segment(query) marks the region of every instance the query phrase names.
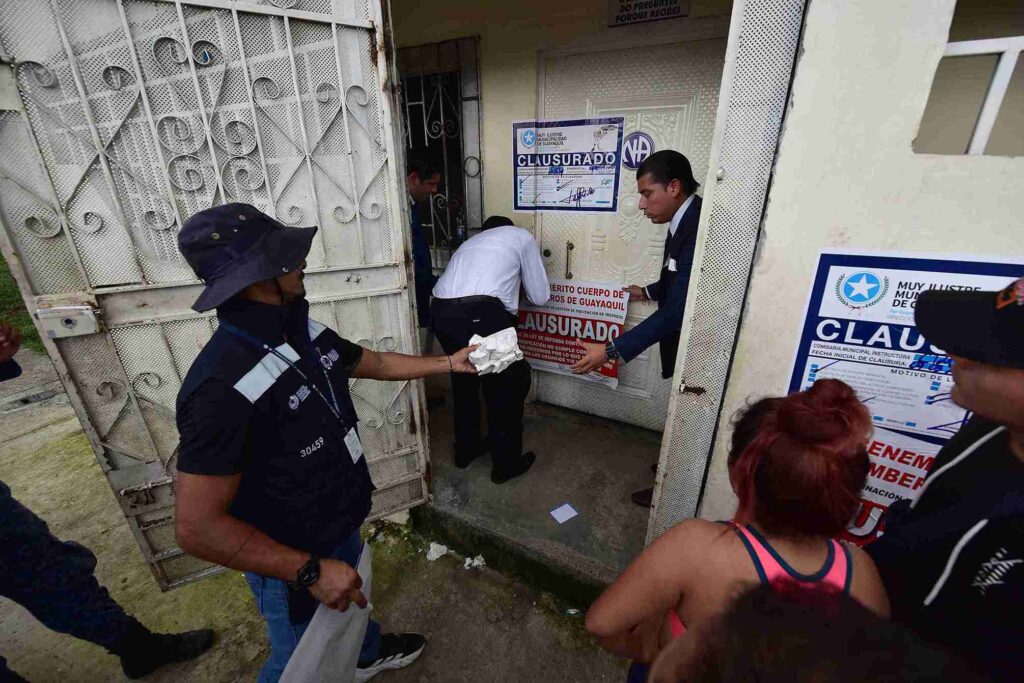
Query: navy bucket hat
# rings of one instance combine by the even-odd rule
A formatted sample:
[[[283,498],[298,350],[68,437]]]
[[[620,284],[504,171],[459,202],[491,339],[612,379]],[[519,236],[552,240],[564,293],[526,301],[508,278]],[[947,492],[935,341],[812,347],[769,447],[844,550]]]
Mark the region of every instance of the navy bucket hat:
[[[188,218],[178,236],[179,249],[194,272],[206,283],[206,287],[193,305],[194,311],[205,312],[217,307],[252,284],[284,275],[297,269],[309,252],[317,227],[287,227],[249,204],[231,203],[206,209]]]

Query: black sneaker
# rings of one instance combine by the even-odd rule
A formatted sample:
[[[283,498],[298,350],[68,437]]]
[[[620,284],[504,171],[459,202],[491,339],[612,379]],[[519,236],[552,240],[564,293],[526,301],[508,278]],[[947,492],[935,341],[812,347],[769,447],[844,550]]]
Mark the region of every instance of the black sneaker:
[[[190,660],[210,649],[214,641],[214,631],[208,629],[191,631],[179,634],[163,634],[149,633],[136,642],[135,646],[121,656],[122,669],[128,678],[135,679],[143,677],[165,665]]]
[[[382,671],[404,668],[416,660],[424,650],[426,643],[424,636],[414,633],[404,633],[400,634],[382,634],[379,655],[375,661],[358,665],[356,672],[355,681],[359,683],[369,680]]]

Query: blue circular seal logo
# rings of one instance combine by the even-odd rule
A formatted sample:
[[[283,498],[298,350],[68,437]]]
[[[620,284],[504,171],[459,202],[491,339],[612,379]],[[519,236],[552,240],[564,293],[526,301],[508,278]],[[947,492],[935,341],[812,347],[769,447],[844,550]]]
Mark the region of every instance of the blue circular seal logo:
[[[882,278],[869,271],[860,271],[849,275],[845,274],[839,278],[836,284],[836,294],[840,301],[846,305],[856,308],[864,308],[877,304],[887,293],[889,286],[889,277]]]
[[[528,130],[523,131],[520,138],[522,143],[525,147],[533,147],[536,142],[536,135],[535,131],[531,129],[526,129]]]
[[[645,159],[651,155],[655,150],[654,142],[651,136],[641,131],[630,133],[623,142],[622,157],[622,165],[628,169],[633,170],[638,169]]]

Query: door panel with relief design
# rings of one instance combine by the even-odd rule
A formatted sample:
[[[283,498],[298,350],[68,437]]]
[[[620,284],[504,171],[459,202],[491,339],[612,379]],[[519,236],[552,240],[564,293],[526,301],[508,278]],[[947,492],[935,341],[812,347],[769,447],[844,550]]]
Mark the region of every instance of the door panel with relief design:
[[[698,182],[706,176],[714,126],[726,41],[719,39],[608,51],[542,56],[543,82],[540,117],[547,119],[623,116],[625,121],[624,139],[639,131],[649,135],[654,151],[673,148],[688,156]],[[622,168],[617,214],[539,214],[537,223],[542,249],[551,254],[545,259],[550,278],[563,278],[570,269],[574,279],[605,282],[618,286],[653,283],[659,274],[667,225],[653,225],[640,210],[634,171]],[[657,344],[620,369],[619,386],[615,390],[563,376],[539,372],[537,398],[542,401],[660,431],[666,421],[669,381],[661,379],[661,364]],[[627,331],[657,310],[652,303],[633,303],[627,312]],[[624,151],[626,163],[635,157]]]

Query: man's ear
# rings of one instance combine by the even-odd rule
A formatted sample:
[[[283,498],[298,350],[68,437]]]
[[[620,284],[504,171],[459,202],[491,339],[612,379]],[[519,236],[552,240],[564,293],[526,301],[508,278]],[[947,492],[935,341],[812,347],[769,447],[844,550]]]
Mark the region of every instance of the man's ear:
[[[666,187],[669,190],[673,197],[678,197],[683,193],[681,181],[678,179],[672,179]]]

